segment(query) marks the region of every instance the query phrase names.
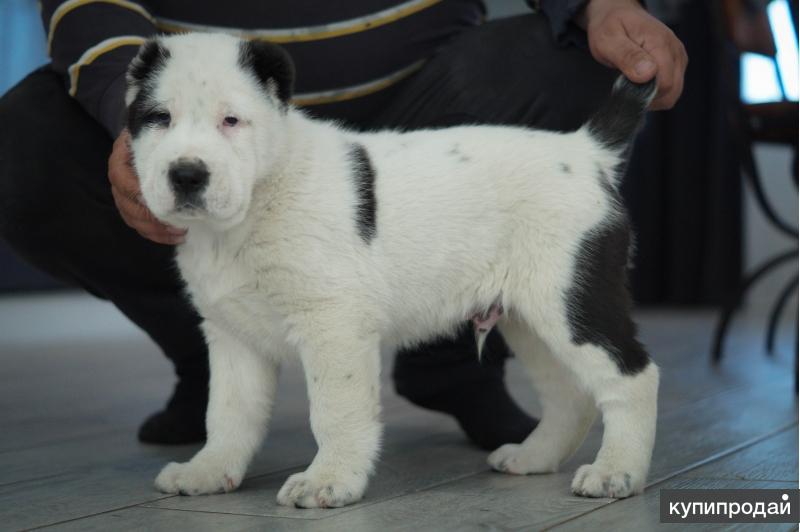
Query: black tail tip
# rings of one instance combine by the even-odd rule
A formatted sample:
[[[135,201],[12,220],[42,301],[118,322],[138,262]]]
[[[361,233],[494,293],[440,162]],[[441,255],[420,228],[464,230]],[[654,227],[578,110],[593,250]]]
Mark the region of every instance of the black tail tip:
[[[620,75],[615,82],[612,91],[612,98],[617,97],[622,97],[641,102],[644,108],[647,108],[655,97],[657,88],[656,79],[654,78],[644,83],[637,83],[630,80],[625,75]]]
[[[589,130],[594,137],[603,144],[612,149],[624,149],[632,141],[642,122],[646,111],[655,96],[657,87],[655,79],[641,84],[630,81],[622,74],[614,83],[610,96],[588,123]]]

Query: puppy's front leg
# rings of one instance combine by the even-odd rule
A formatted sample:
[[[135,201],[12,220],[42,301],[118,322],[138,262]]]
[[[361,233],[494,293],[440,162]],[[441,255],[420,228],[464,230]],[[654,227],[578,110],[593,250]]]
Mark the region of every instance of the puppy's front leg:
[[[376,335],[359,333],[346,323],[327,326],[321,321],[316,321],[309,335],[303,335],[300,350],[309,392],[311,425],[318,447],[318,453],[306,471],[291,476],[280,490],[277,499],[279,504],[306,508],[343,506],[361,500],[379,448],[381,432],[379,394],[379,343]]]
[[[276,361],[263,354],[255,353],[222,329],[207,320],[203,325],[209,348],[210,378],[209,402],[206,421],[207,431],[207,443],[188,463],[169,463],[157,477],[155,482],[156,488],[164,492],[192,495],[226,492],[236,489],[240,484],[252,457],[261,445],[271,411],[276,388],[278,365]]]

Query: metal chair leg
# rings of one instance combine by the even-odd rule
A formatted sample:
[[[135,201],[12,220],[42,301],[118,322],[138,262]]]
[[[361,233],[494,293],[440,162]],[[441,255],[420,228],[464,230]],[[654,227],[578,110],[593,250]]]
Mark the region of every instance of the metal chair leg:
[[[776,301],[769,318],[768,331],[766,342],[766,351],[769,356],[774,356],[774,350],[776,334],[780,318],[783,313],[786,304],[790,298],[796,291],[798,284],[798,278],[796,275],[786,286],[780,294]]]
[[[798,250],[791,250],[772,258],[744,279],[737,292],[735,298],[723,309],[715,332],[712,350],[712,360],[714,364],[719,363],[722,357],[724,348],[724,340],[731,321],[736,311],[739,307],[744,296],[751,286],[765,275],[780,265],[788,261],[797,257]]]

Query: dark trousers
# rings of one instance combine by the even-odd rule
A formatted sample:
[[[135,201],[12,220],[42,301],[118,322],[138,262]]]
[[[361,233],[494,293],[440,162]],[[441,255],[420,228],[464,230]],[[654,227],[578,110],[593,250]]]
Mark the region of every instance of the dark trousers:
[[[198,327],[199,317],[186,300],[173,260],[173,248],[146,241],[122,221],[113,202],[107,177],[107,162],[113,139],[66,93],[62,79],[46,67],[36,71],[0,99],[0,234],[21,257],[57,278],[82,287],[97,296],[111,301],[132,321],[145,330],[175,364],[180,377],[207,373],[206,348]],[[390,127],[408,129],[465,124],[514,124],[554,130],[573,130],[580,126],[609,92],[615,73],[595,63],[586,50],[556,47],[543,17],[528,15],[493,21],[464,32],[438,51],[419,72],[390,89],[389,104],[368,120],[350,124],[357,128]],[[399,354],[395,373],[402,394],[403,375],[421,365],[441,367],[454,380],[477,378],[489,372],[501,372],[506,349],[499,338],[490,339],[486,347],[488,363],[479,367],[471,331],[465,327],[465,333],[454,341],[443,341]],[[440,388],[440,382],[416,382],[416,389]],[[420,378],[442,379],[442,371],[423,371]],[[323,106],[311,111],[318,116],[330,115]]]

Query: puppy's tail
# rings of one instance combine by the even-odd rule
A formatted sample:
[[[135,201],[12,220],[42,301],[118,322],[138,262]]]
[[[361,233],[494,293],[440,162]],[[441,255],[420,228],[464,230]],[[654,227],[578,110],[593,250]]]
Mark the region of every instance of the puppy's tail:
[[[643,123],[644,115],[656,93],[656,86],[655,79],[643,84],[637,84],[628,80],[624,75],[620,75],[614,84],[610,95],[603,105],[592,117],[585,126],[593,137],[599,142],[610,149],[621,151],[625,151]]]

